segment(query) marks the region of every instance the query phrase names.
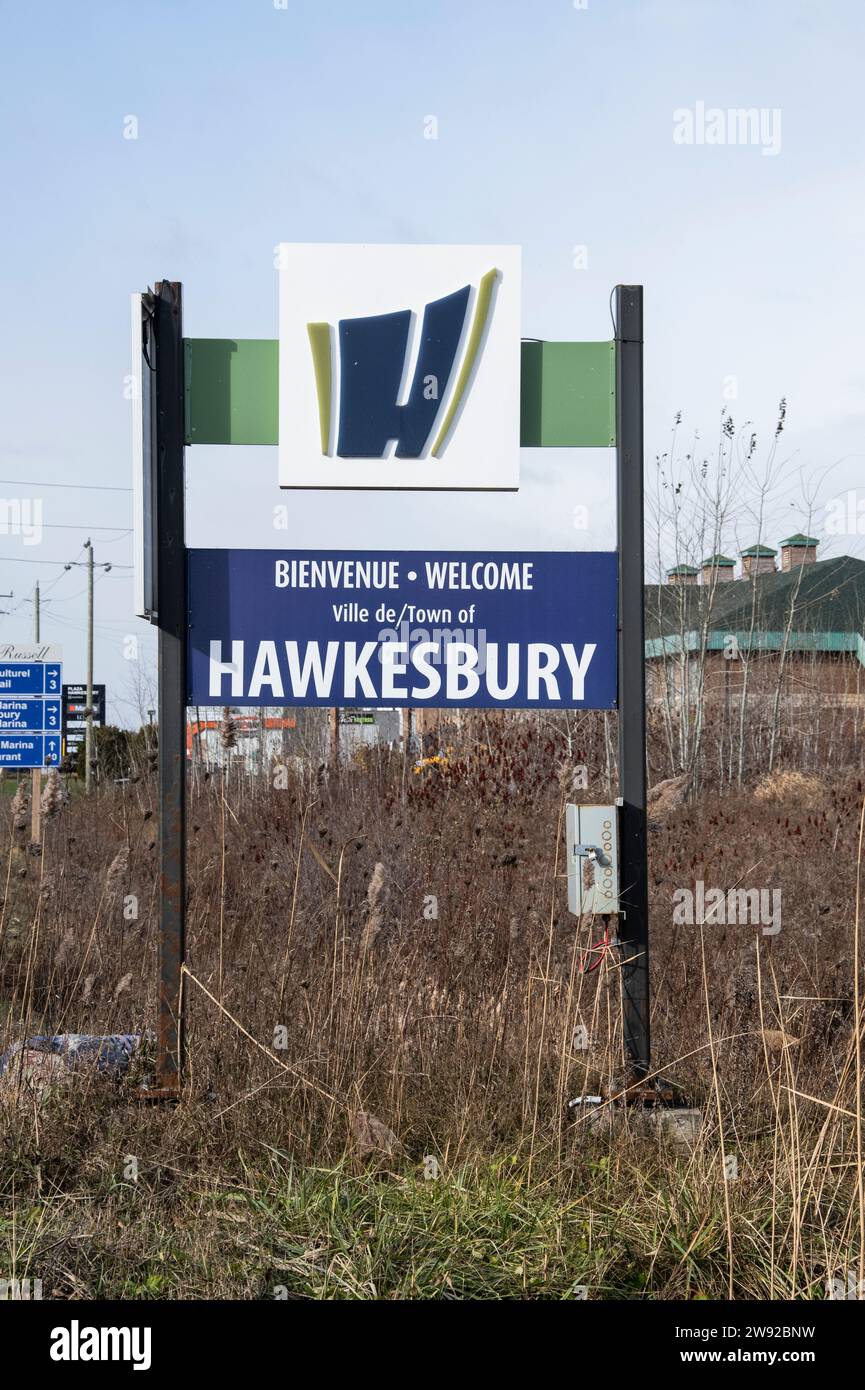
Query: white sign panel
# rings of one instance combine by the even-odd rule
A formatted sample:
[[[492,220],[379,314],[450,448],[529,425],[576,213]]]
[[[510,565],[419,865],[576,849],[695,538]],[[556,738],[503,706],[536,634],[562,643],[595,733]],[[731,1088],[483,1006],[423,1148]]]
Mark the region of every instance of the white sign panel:
[[[30,665],[41,663],[54,664],[62,661],[62,646],[44,643],[34,644],[22,644],[10,642],[0,642],[0,662],[7,663],[24,663]]]
[[[154,552],[153,522],[155,499],[154,453],[152,397],[153,388],[154,338],[151,318],[144,304],[144,295],[134,292],[131,297],[131,374],[130,383],[132,410],[133,458],[134,604],[134,611],[139,617],[150,618],[155,615]]]
[[[281,487],[452,490],[517,490],[519,482],[520,391],[520,248],[512,246],[347,245],[283,244],[277,249],[280,274],[279,371],[279,479]]]

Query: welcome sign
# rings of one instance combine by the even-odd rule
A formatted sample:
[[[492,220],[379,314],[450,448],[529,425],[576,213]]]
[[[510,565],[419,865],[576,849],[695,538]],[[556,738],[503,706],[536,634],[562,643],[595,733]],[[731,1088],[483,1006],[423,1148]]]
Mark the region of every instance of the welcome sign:
[[[136,471],[152,483],[136,548],[136,572],[147,577],[147,536],[153,548],[151,597],[146,582],[137,609],[159,623],[160,893],[160,968],[157,1094],[178,1096],[183,1067],[185,799],[187,706],[313,706],[352,711],[365,723],[371,711],[402,708],[624,709],[619,722],[619,807],[606,809],[620,824],[623,944],[634,952],[622,959],[623,1045],[641,1075],[649,1068],[643,603],[642,287],[615,288],[615,341],[554,343],[520,338],[520,252],[514,247],[283,246],[280,250],[280,339],[185,339],[180,282],[163,281],[133,300],[133,352],[153,410],[135,413]],[[278,446],[281,487],[322,489],[517,490],[520,448],[616,447],[618,514],[617,552],[187,549],[184,542],[185,446],[204,444]]]
[[[279,245],[279,479],[281,487],[482,490],[516,490],[519,482],[520,400],[520,249],[514,246],[434,245]]]
[[[188,553],[189,606],[188,703],[204,705],[289,705],[354,707],[509,708],[613,708],[616,703],[617,606],[615,552],[382,552],[195,550]]]

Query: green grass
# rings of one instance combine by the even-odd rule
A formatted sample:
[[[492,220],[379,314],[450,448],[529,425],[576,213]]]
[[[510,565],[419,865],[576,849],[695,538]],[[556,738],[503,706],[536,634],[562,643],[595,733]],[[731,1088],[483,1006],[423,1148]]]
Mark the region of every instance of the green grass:
[[[198,1168],[161,1167],[158,1149],[142,1162],[138,1182],[117,1177],[116,1133],[110,1137],[86,1181],[44,1186],[34,1198],[26,1161],[16,1164],[17,1208],[14,1224],[10,1188],[0,1202],[0,1257],[6,1267],[43,1280],[46,1297],[149,1299],[473,1300],[478,1301],[726,1297],[729,1259],[716,1155],[705,1149],[689,1156],[618,1142],[615,1158],[590,1145],[535,1173],[518,1157],[478,1158],[425,1179],[423,1164],[405,1160],[393,1168],[362,1167],[349,1158],[332,1166],[301,1166],[269,1145],[237,1152],[232,1174],[203,1162]],[[739,1183],[732,1197],[735,1293],[745,1298],[822,1296],[824,1282],[813,1266],[791,1278],[786,1241],[777,1242],[773,1256],[765,1184],[760,1180]],[[131,1144],[141,1152],[148,1125],[146,1118]]]
[[[253,1200],[254,1209],[269,1231],[273,1265],[268,1278],[272,1297],[280,1287],[288,1297],[425,1299],[448,1298],[475,1300],[572,1297],[588,1271],[586,1222],[574,1203],[559,1204],[545,1187],[530,1189],[504,1171],[501,1164],[429,1180],[415,1172],[386,1175],[353,1175],[342,1170],[307,1170],[274,1199]]]

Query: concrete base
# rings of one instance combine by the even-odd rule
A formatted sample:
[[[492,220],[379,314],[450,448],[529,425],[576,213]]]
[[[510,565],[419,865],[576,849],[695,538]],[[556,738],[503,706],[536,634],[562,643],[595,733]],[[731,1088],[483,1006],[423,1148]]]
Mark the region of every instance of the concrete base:
[[[699,1109],[667,1107],[633,1107],[611,1104],[596,1107],[586,1106],[582,1122],[592,1134],[611,1134],[627,1131],[637,1136],[654,1138],[661,1142],[668,1142],[681,1149],[692,1148],[702,1132],[703,1114]]]
[[[688,1108],[660,1107],[648,1113],[659,1139],[664,1139],[683,1147],[692,1147],[701,1136],[703,1124],[703,1114],[701,1110]]]

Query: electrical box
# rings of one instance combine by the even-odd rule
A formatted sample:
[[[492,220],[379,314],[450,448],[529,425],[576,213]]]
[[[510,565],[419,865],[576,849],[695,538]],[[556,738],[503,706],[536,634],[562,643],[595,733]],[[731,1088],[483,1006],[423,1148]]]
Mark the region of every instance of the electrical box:
[[[581,805],[569,804],[566,808],[566,844],[569,911],[576,914],[619,914],[619,876],[618,807],[614,805]]]

